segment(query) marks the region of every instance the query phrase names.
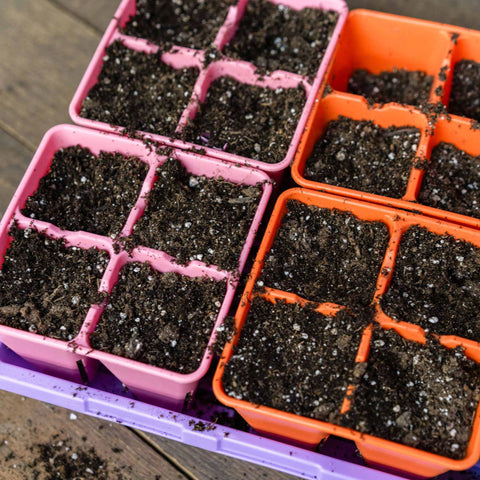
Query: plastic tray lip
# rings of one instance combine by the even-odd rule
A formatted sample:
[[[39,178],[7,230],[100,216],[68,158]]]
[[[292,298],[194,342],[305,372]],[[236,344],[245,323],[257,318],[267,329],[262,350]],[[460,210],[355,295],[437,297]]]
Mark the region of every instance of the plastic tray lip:
[[[279,174],[291,164],[302,135],[308,117],[314,103],[316,94],[326,74],[328,65],[332,56],[342,29],[347,18],[348,8],[344,0],[316,0],[317,8],[333,10],[338,13],[338,19],[327,47],[325,51],[305,102],[303,110],[289,144],[289,147],[285,156],[280,162],[270,163],[249,158],[177,139],[173,139],[163,135],[138,131],[141,135],[168,146],[180,149],[203,149],[209,156],[232,162],[240,163],[255,167],[273,175]],[[123,0],[117,10],[113,19],[106,30],[77,88],[69,107],[69,115],[75,124],[113,133],[121,133],[125,127],[111,125],[95,120],[91,120],[80,116],[81,105],[89,90],[89,86],[96,70],[99,69],[104,50],[115,37],[126,37],[119,33],[119,23],[125,12],[133,0]],[[282,69],[271,73],[269,77],[274,78],[285,73]],[[128,37],[134,40],[138,37]],[[203,49],[196,52],[201,53]]]
[[[190,421],[208,423],[198,418],[98,389],[38,372],[23,366],[12,365],[0,359],[0,388],[9,392],[49,403],[81,413],[141,430],[187,444],[295,475],[308,479],[337,480],[359,480],[367,478],[382,480],[405,480],[403,477],[376,471],[366,467],[330,457],[276,441],[252,433],[242,432],[230,427],[219,425],[213,430],[201,432],[192,430]],[[0,342],[0,349],[6,348]],[[296,467],[290,467],[293,462]]]

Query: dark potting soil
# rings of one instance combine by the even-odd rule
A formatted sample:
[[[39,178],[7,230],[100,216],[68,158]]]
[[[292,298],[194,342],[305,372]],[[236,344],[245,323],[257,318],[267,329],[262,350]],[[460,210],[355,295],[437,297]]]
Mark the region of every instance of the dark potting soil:
[[[259,73],[268,73],[278,69],[290,71],[301,75],[313,77],[316,73],[329,43],[338,19],[338,14],[333,11],[325,11],[309,8],[296,10],[284,5],[276,5],[264,0],[250,0],[247,5],[245,13],[233,38],[223,49],[225,55],[252,62],[258,67]]]
[[[363,96],[371,103],[380,103],[382,104],[392,102],[417,106],[423,105],[428,102],[433,82],[433,76],[429,75],[422,71],[411,71],[395,68],[391,71],[383,71],[378,74],[373,74],[364,69],[358,69],[354,71],[348,82],[347,92]]]
[[[303,308],[296,304],[287,304],[281,301],[274,304],[255,296],[235,352],[226,365],[222,381],[226,393],[235,398],[297,414],[331,422],[338,423],[341,407],[349,384],[353,382],[358,374],[355,359],[363,330],[367,325],[363,316],[357,317],[342,309],[334,317],[326,316],[314,311],[312,305]]]
[[[89,149],[78,145],[61,149],[55,152],[50,170],[40,181],[39,186],[35,193],[27,199],[25,206],[21,211],[25,216],[49,222],[61,228],[74,231],[79,230],[114,237],[119,234],[135,204],[148,170],[148,166],[135,157],[126,157],[118,153],[100,152],[98,156],[91,153]]]
[[[480,325],[478,321],[478,313],[480,309],[480,249],[470,243],[456,239],[448,235],[437,235],[421,227],[413,226],[402,236],[390,286],[381,299],[381,306],[386,314],[395,319],[417,324],[428,331],[441,335],[455,335],[480,342]]]
[[[449,103],[448,106],[448,112],[453,114],[471,118],[480,122],[480,63],[469,60],[461,60],[456,64],[454,69]]]
[[[389,238],[388,228],[381,222],[368,222],[359,220],[353,214],[306,205],[296,201],[290,201],[286,204],[288,210],[276,235],[272,248],[266,256],[264,266],[257,287],[272,287],[297,294],[309,300],[317,302],[331,302],[355,308],[371,304],[376,290],[376,283],[388,244]]]
[[[235,4],[236,0],[219,0],[213,2],[198,0],[137,0],[137,13],[131,17],[126,25],[121,31],[125,34],[147,39],[160,46],[162,50],[168,50],[174,45],[192,48],[203,49],[209,46],[214,40],[227,15],[228,7]]]
[[[467,358],[461,348],[453,349],[443,348],[434,337],[428,336],[425,345],[404,339],[392,330],[386,331],[378,329],[373,332],[371,349],[365,373],[353,393],[351,407],[343,419],[344,425],[369,434],[441,455],[457,459],[465,457],[474,417],[480,398],[480,372],[478,364]]]
[[[480,163],[480,156],[472,156],[457,148],[453,144],[442,142],[432,150],[431,159],[425,172],[418,200],[422,204],[473,217],[480,218],[480,179],[479,175]]]
[[[231,183],[225,180],[193,175],[186,171],[180,162],[170,157],[157,170],[157,180],[147,198],[147,206],[143,215],[136,224],[131,238],[134,244],[162,250],[176,258],[178,262],[185,264],[193,260],[199,260],[208,264],[214,264],[223,269],[233,271],[237,270],[240,255],[257,209],[262,192],[261,185],[250,186]]]
[[[391,126],[387,128],[382,128],[370,121],[365,120],[359,121],[340,116],[337,120],[330,121],[324,133],[315,145],[311,155],[307,160],[304,173],[305,178],[315,181],[395,198],[401,198],[405,193],[410,173],[414,163],[420,138],[420,130],[412,126],[401,127]]]
[[[205,277],[191,278],[172,273],[163,274],[152,269],[149,264],[129,263],[122,268],[118,281],[110,295],[105,309],[95,330],[90,337],[91,347],[110,353],[185,374],[193,372],[199,367],[204,354],[226,291],[225,281],[216,282]]]
[[[91,305],[102,302],[104,294],[98,292],[99,284],[109,259],[107,254],[94,249],[84,250],[77,247],[65,247],[65,241],[52,239],[33,229],[21,230],[13,226],[9,233],[13,240],[5,254],[0,277],[0,324],[67,341],[71,340],[78,334],[87,312]]]
[[[68,441],[59,440],[52,443],[47,443],[35,445],[33,449],[37,454],[32,466],[34,478],[41,478],[35,476],[36,467],[44,470],[46,476],[40,477],[44,480],[64,480],[68,479],[97,480],[107,480],[114,477],[108,475],[108,462],[100,457],[98,455],[94,448],[83,449],[71,447]],[[115,474],[116,479],[124,478],[118,470]]]
[[[181,115],[188,104],[198,73],[197,68],[186,68],[174,69],[160,60],[161,52],[149,54],[128,49],[121,42],[116,41],[106,49],[103,66],[96,83],[90,90],[82,105],[80,116],[114,125],[125,127],[130,131],[137,130],[169,136],[173,135]]]
[[[196,115],[183,130],[182,135],[185,140],[268,163],[277,163],[285,157],[294,133],[305,102],[305,91],[301,85],[296,89],[272,89],[242,84],[225,75],[214,81],[210,86],[205,103],[200,105]]]

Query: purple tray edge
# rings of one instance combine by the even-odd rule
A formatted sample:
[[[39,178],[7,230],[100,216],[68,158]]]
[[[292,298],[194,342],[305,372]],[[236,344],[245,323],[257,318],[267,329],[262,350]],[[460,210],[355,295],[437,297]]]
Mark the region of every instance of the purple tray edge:
[[[310,451],[220,425],[213,430],[205,431],[194,431],[192,424],[202,420],[195,417],[151,405],[107,391],[109,386],[107,377],[105,385],[106,390],[83,385],[40,373],[30,368],[0,342],[0,389],[49,403],[81,413],[141,430],[210,451],[278,470],[307,479],[338,480],[403,480],[401,477],[382,472]]]

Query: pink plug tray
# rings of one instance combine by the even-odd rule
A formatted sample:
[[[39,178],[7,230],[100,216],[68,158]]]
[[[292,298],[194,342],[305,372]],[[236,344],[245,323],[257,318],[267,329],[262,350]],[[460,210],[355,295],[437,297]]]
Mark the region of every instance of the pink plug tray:
[[[9,243],[8,231],[14,221],[23,229],[33,227],[53,238],[65,238],[66,245],[87,248],[93,247],[108,252],[110,259],[98,290],[109,293],[117,281],[120,268],[129,262],[149,262],[153,268],[161,272],[173,272],[191,277],[206,276],[216,281],[226,280],[227,284],[225,295],[209,343],[209,347],[215,339],[215,330],[227,314],[234,295],[238,277],[244,266],[272,190],[272,185],[268,176],[261,171],[177,150],[172,151],[171,155],[179,160],[190,173],[210,177],[221,177],[231,182],[249,185],[261,184],[263,191],[258,207],[240,256],[238,270],[233,272],[221,270],[196,260],[185,266],[174,263],[173,258],[164,252],[138,246],[130,254],[121,250],[115,254],[113,239],[82,231],[74,232],[63,230],[47,222],[25,217],[21,212],[26,200],[37,188],[40,180],[49,170],[54,152],[67,146],[78,145],[89,148],[94,155],[102,151],[118,152],[126,156],[135,156],[148,165],[149,169],[135,206],[130,213],[121,235],[128,236],[145,209],[145,197],[152,187],[155,180],[155,168],[168,157],[158,155],[140,141],[73,126],[60,125],[48,131],[41,143],[0,224],[0,252],[3,258]],[[90,347],[88,336],[94,329],[103,311],[103,305],[94,305],[90,309],[77,336],[70,342],[63,341],[0,325],[0,341],[44,372],[80,382],[82,374],[94,379],[99,361],[108,368],[141,399],[173,408],[181,409],[187,393],[193,394],[200,379],[208,370],[212,355],[207,347],[199,368],[192,374],[181,374],[95,350]],[[84,366],[80,372],[78,361]]]
[[[162,55],[161,60],[175,68],[197,67],[200,72],[194,87],[190,102],[179,120],[176,131],[181,132],[188,119],[194,117],[200,104],[205,100],[210,84],[218,77],[227,75],[242,83],[275,89],[280,88],[296,88],[301,82],[306,92],[306,103],[285,157],[279,162],[273,164],[237,155],[220,150],[160,135],[144,132],[142,134],[166,145],[184,149],[203,148],[208,156],[232,162],[251,165],[269,173],[273,179],[278,180],[286,167],[290,165],[300,140],[308,116],[323,78],[348,12],[347,6],[343,0],[277,0],[267,0],[275,4],[281,3],[294,9],[311,8],[336,11],[338,15],[337,23],[316,75],[312,82],[308,78],[287,71],[277,70],[266,76],[260,76],[255,73],[256,67],[252,64],[244,61],[222,60],[203,67],[205,51],[176,46]],[[106,123],[88,119],[80,116],[82,103],[89,91],[96,82],[103,65],[106,47],[117,40],[121,40],[128,48],[149,53],[157,52],[159,47],[146,40],[124,35],[119,31],[136,11],[136,0],[123,0],[105,33],[78,87],[70,105],[70,116],[76,124],[109,132],[122,132],[122,126],[114,126]],[[233,37],[244,12],[247,0],[240,0],[236,6],[230,8],[225,21],[212,44],[220,49]]]

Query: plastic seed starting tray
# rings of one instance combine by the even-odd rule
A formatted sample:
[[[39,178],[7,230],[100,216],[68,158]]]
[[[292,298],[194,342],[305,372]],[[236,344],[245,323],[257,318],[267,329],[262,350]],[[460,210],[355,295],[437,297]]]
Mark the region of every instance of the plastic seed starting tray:
[[[423,71],[435,77],[428,101],[448,105],[454,64],[464,58],[480,61],[479,32],[360,10],[350,14],[336,50],[336,44],[347,17],[347,7],[342,0],[267,0],[274,4],[282,3],[295,9],[312,8],[338,11],[338,22],[314,80],[281,69],[261,78],[249,62],[220,59],[204,65],[208,51],[176,46],[161,59],[174,68],[195,67],[200,70],[189,103],[177,123],[178,133],[196,113],[214,79],[227,74],[242,83],[271,88],[294,88],[301,82],[307,93],[305,106],[285,158],[275,165],[163,136],[140,132],[143,137],[173,148],[173,155],[194,175],[221,176],[232,182],[251,184],[263,182],[263,195],[241,256],[238,272],[248,265],[247,257],[273,187],[262,170],[278,181],[300,147],[291,172],[296,182],[313,190],[293,190],[282,194],[297,196],[307,203],[357,212],[363,219],[384,221],[389,228],[390,242],[383,265],[391,270],[388,278],[379,276],[376,294],[382,294],[391,276],[398,241],[407,226],[420,222],[435,234],[447,232],[480,245],[478,230],[480,223],[474,218],[415,204],[424,172],[413,168],[403,198],[395,199],[307,181],[302,176],[305,161],[328,121],[342,115],[357,119],[370,119],[379,125],[414,125],[422,132],[416,157],[428,159],[434,146],[442,141],[451,142],[472,155],[480,155],[480,138],[468,119],[453,116],[450,123],[412,107],[395,104],[367,106],[366,99],[346,93],[346,83],[353,70],[364,67],[375,73],[395,67]],[[102,305],[92,306],[74,342],[65,342],[0,326],[0,388],[195,446],[310,479],[339,480],[381,479],[388,480],[435,475],[448,469],[468,468],[479,455],[478,411],[466,460],[456,461],[310,419],[269,411],[270,418],[259,418],[268,408],[244,404],[235,406],[257,430],[245,425],[233,408],[218,403],[211,386],[221,391],[219,375],[213,382],[213,373],[219,362],[207,350],[199,370],[188,378],[162,369],[138,368],[137,362],[116,359],[91,349],[87,338],[101,314]],[[114,126],[80,117],[81,104],[101,71],[106,47],[119,39],[131,50],[155,53],[159,48],[144,39],[126,36],[119,31],[136,11],[136,0],[123,0],[99,45],[70,106],[71,119],[84,127],[58,126],[46,134],[0,225],[0,250],[4,255],[8,242],[8,229],[15,218],[22,230],[33,225],[53,238],[65,237],[67,244],[85,248],[94,246],[108,253],[110,259],[99,290],[110,292],[124,263],[148,260],[158,271],[174,271],[187,276],[207,275],[215,280],[228,279],[228,286],[216,324],[220,324],[233,299],[238,275],[194,261],[185,267],[173,264],[167,254],[138,246],[131,256],[116,252],[111,238],[84,232],[66,232],[48,223],[24,217],[20,211],[27,197],[35,191],[41,177],[47,172],[56,149],[81,143],[95,154],[102,150],[136,156],[150,167],[136,204],[121,233],[128,235],[145,208],[144,196],[152,186],[159,157],[145,143],[112,134],[122,132],[122,125]],[[212,45],[220,49],[234,36],[248,1],[242,0],[228,9],[223,25],[219,28]],[[422,329],[404,322],[394,323],[379,310],[376,317],[384,328],[394,328],[408,338],[418,339]],[[259,251],[260,257],[269,248],[286,206],[279,200]],[[442,337],[442,343],[450,348],[460,344],[477,363],[480,357],[477,343],[453,337]],[[440,475],[438,480],[480,479],[480,465],[463,472]],[[293,294],[271,291],[270,296],[293,302],[304,302]],[[368,356],[368,348],[360,348],[357,362]],[[333,92],[324,97],[325,76]],[[188,150],[202,148],[206,155],[198,155]],[[252,278],[259,274],[260,264],[255,264]],[[396,469],[407,473],[397,476],[390,472]],[[325,440],[317,454],[316,447],[321,439]],[[145,382],[156,386],[145,390]],[[196,390],[192,401],[188,396]]]
[[[466,457],[461,460],[454,460],[444,456],[433,454],[336,425],[258,405],[226,395],[221,384],[225,365],[221,361],[214,378],[214,392],[221,402],[234,408],[258,431],[315,449],[329,435],[336,435],[353,441],[367,463],[424,477],[431,477],[452,469],[463,470],[475,464],[480,454],[480,406],[477,410]],[[232,342],[236,344],[241,336],[241,329],[247,317],[255,285],[261,273],[265,258],[270,250],[287,209],[287,202],[292,200],[308,205],[339,212],[349,212],[365,222],[380,221],[388,227],[390,239],[376,283],[376,289],[372,302],[386,291],[395,271],[396,256],[403,235],[411,226],[418,225],[440,236],[447,234],[480,247],[480,235],[478,231],[395,209],[323,193],[298,189],[284,191],[278,199],[259,250],[236,317],[237,334]],[[419,326],[410,324],[406,321],[398,322],[387,316],[377,303],[375,319],[383,329],[394,329],[405,338],[422,343],[426,334]],[[480,348],[477,342],[453,336],[440,336],[440,343],[449,348],[463,347],[467,356],[478,362],[480,358]],[[303,303],[307,300],[297,296],[295,291],[289,292],[274,289],[266,282],[267,298],[271,301],[282,299],[289,303]],[[371,330],[367,327],[356,357],[357,362],[367,362]],[[326,315],[335,315],[332,303],[320,304],[319,311]],[[233,352],[233,344],[228,344],[222,356],[227,363]]]
[[[363,10],[357,10],[350,13],[327,74],[326,85],[330,85],[331,93],[327,90],[324,97],[319,96],[306,125],[307,134],[303,136],[292,167],[292,175],[296,183],[303,187],[341,195],[408,210],[414,210],[426,215],[473,227],[480,228],[480,219],[423,205],[418,200],[423,178],[433,148],[441,142],[448,142],[474,156],[480,153],[480,136],[473,120],[448,113],[448,109],[454,68],[459,61],[465,59],[478,61],[480,54],[480,32],[452,26]],[[305,164],[316,143],[322,136],[329,121],[336,120],[341,115],[357,120],[363,119],[370,120],[381,127],[393,125],[399,128],[414,126],[420,130],[421,136],[416,155],[421,166],[412,166],[406,190],[401,198],[387,197],[311,180],[304,176]],[[370,105],[364,97],[346,92],[348,80],[355,69],[365,69],[375,74],[396,68],[412,71],[419,70],[433,76],[433,83],[430,91],[427,108],[418,109],[413,106],[394,103]],[[421,165],[426,159],[427,165]],[[379,170],[379,179],[383,173]]]
[[[204,66],[206,51],[176,46],[169,52],[162,55],[162,60],[170,64],[173,68],[194,67],[199,68],[199,74],[192,93],[190,102],[179,119],[176,132],[180,133],[188,121],[194,117],[199,107],[205,100],[211,82],[221,76],[230,76],[240,83],[274,89],[283,88],[287,89],[296,88],[300,83],[305,87],[306,97],[303,111],[285,156],[280,162],[272,164],[226,152],[222,150],[146,132],[141,133],[166,145],[182,148],[201,148],[210,156],[228,161],[250,165],[266,171],[277,181],[282,173],[291,162],[297,148],[317,91],[323,78],[347,14],[347,8],[343,0],[283,0],[282,3],[294,9],[311,8],[338,11],[338,19],[329,44],[321,61],[317,74],[313,80],[291,72],[278,70],[268,75],[262,76],[255,73],[256,68],[252,63],[225,58]],[[136,0],[123,0],[112,21],[107,29],[77,90],[70,106],[70,116],[76,124],[109,132],[120,132],[122,126],[114,126],[80,116],[82,103],[90,90],[95,84],[102,67],[106,47],[118,39],[131,49],[148,53],[157,52],[159,47],[144,39],[123,35],[120,30],[136,11]],[[221,50],[235,33],[246,6],[247,1],[241,0],[236,6],[230,7],[228,14],[212,45]],[[280,3],[276,0],[271,1],[275,4]]]
[[[167,253],[140,246],[130,251],[115,251],[114,242],[111,238],[85,232],[70,232],[43,221],[26,217],[20,212],[26,200],[37,189],[39,180],[48,172],[55,151],[69,146],[82,145],[96,155],[101,151],[112,151],[138,158],[150,167],[137,201],[120,235],[127,237],[145,210],[146,198],[154,183],[156,168],[167,159],[152,152],[141,142],[79,127],[65,125],[52,128],[45,136],[0,224],[0,250],[4,256],[9,243],[8,230],[15,221],[20,229],[33,228],[53,238],[65,238],[67,245],[84,249],[94,247],[108,253],[110,259],[98,289],[102,292],[111,292],[118,278],[121,268],[131,262],[149,262],[154,269],[160,272],[173,272],[190,277],[207,277],[216,281],[226,280],[226,292],[210,337],[209,346],[214,342],[216,329],[228,313],[238,280],[238,273],[242,271],[272,190],[272,185],[267,175],[260,171],[221,162],[182,151],[172,151],[171,155],[179,161],[191,174],[211,177],[220,177],[233,183],[248,185],[257,185],[264,190],[240,256],[238,271],[232,272],[222,270],[195,260],[184,267],[175,263]],[[194,373],[182,374],[155,367],[104,352],[92,349],[89,342],[89,334],[94,331],[103,311],[104,305],[93,305],[90,309],[77,336],[68,342],[0,325],[0,340],[17,353],[44,371],[79,381],[82,373],[90,379],[94,378],[99,362],[105,366],[139,398],[159,402],[174,408],[181,409],[187,394],[193,395],[200,379],[206,374],[213,356],[207,347],[200,365]],[[78,362],[83,364],[84,372],[79,372]]]

